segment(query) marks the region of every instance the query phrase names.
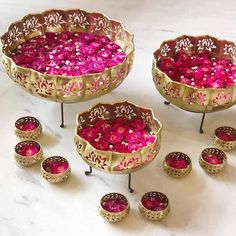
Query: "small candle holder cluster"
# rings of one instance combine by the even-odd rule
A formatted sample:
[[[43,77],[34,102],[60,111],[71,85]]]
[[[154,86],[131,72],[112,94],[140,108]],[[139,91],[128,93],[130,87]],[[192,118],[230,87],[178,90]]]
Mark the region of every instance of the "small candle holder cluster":
[[[215,130],[213,140],[214,145],[223,150],[228,150],[235,149],[236,147],[236,129],[232,127],[224,126],[223,127],[219,127]]]
[[[192,170],[192,166],[191,159],[185,154],[181,152],[173,152],[171,153],[170,153],[166,156],[164,161],[163,162],[163,167],[165,172],[169,175],[176,178],[179,178],[187,176],[191,171]]]
[[[41,160],[43,153],[42,149],[39,143],[33,140],[39,137],[39,136],[42,132],[42,127],[39,121],[39,120],[34,117],[28,116],[24,117],[22,117],[18,119],[15,123],[15,133],[17,137],[23,141],[19,142],[15,147],[15,151],[14,156],[17,163],[21,165],[26,167],[31,166],[37,163]]]
[[[27,167],[32,166],[36,164],[42,160],[43,153],[41,145],[37,142],[30,139],[37,139],[42,132],[42,127],[38,119],[34,117],[27,116],[18,119],[15,123],[15,135],[22,140],[24,140],[15,145],[15,149],[14,157],[19,165]],[[57,183],[61,182],[65,180],[69,177],[71,171],[69,163],[65,158],[58,156],[53,156],[45,159],[41,164],[41,173],[43,177],[47,180],[52,183]]]
[[[160,192],[153,191],[144,194],[141,199],[138,207],[140,212],[146,219],[154,221],[159,221],[163,219],[169,214],[170,208],[169,201],[166,195]],[[129,202],[125,196],[119,193],[108,193],[101,198],[99,206],[99,212],[102,217],[109,222],[113,223],[118,222],[122,220],[129,214],[130,210],[130,206]]]
[[[207,148],[202,151],[199,159],[199,163],[200,165],[207,173],[212,174],[218,173],[222,171],[226,168],[227,164],[227,157],[225,153],[221,150],[216,148]]]

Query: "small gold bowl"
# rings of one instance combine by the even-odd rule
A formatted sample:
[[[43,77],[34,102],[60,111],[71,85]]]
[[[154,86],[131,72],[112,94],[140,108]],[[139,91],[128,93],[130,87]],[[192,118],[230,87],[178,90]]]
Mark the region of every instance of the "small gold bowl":
[[[129,214],[130,208],[129,202],[125,196],[119,193],[108,193],[101,198],[99,208],[99,212],[101,216],[109,222],[118,222],[122,220]]]
[[[225,127],[219,127],[215,130],[213,140],[214,145],[223,150],[230,150],[236,148],[236,129],[231,127],[223,126]]]
[[[202,151],[199,159],[199,163],[200,165],[207,173],[212,174],[214,174],[223,171],[227,165],[227,157],[225,153],[221,150],[216,148],[207,148]]]
[[[31,166],[35,164],[41,160],[43,153],[42,149],[39,143],[32,141],[26,140],[28,141],[23,141],[18,143],[15,147],[14,150],[15,150],[14,157],[17,162],[21,165],[24,166]]]
[[[164,161],[163,162],[163,168],[166,173],[171,176],[177,178],[185,177],[186,176],[190,173],[192,169],[192,165],[191,160],[187,155],[181,152],[173,152],[171,153],[170,153],[166,156]]]
[[[42,127],[39,121],[39,120],[34,117],[29,116],[25,116],[18,119],[15,123],[15,132],[16,136],[22,140],[28,140],[35,139],[40,135],[42,131]]]
[[[155,221],[159,221],[166,217],[168,214],[170,210],[169,200],[168,199],[166,195],[160,192],[152,191],[144,194],[141,199],[139,206],[139,210],[142,215],[149,220]]]
[[[69,176],[71,172],[71,169],[69,163],[64,157],[58,156],[51,156],[53,157],[49,157],[44,160],[43,161],[41,165],[41,173],[44,178],[51,183],[58,183],[63,181],[67,179]]]

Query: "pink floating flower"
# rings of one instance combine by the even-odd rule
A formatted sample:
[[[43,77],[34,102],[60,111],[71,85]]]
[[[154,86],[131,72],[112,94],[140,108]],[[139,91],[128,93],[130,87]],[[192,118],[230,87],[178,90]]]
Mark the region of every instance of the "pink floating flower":
[[[97,141],[95,141],[91,144],[97,149],[107,151],[109,148],[109,143],[103,138],[102,138]]]
[[[166,58],[161,59],[159,63],[160,64],[160,68],[165,71],[167,71],[175,69],[175,65],[176,67],[174,59],[169,57],[164,57]]]
[[[130,128],[126,125],[119,124],[115,124],[112,129],[113,129],[114,132],[120,134],[122,136],[124,136],[129,132]]]
[[[172,80],[198,88],[225,88],[233,86],[236,82],[236,66],[229,59],[223,58],[217,58],[213,57],[209,51],[205,51],[194,53],[191,55],[184,51],[178,51],[174,57],[175,58],[168,57],[164,57],[159,60],[158,65],[161,70],[169,76]]]
[[[79,135],[83,138],[87,140],[88,141],[94,140],[94,139],[98,137],[98,132],[96,128],[92,128],[88,127],[89,128],[83,128]]]
[[[67,32],[53,33],[49,32],[42,36],[36,36],[35,38],[28,40],[14,50],[12,54],[12,58],[17,65],[24,67],[33,69],[42,73],[69,76],[77,76],[101,72],[108,68],[115,66],[123,62],[126,56],[126,53],[122,51],[118,44],[112,41],[106,36],[100,36],[89,33],[77,33]]]
[[[111,131],[111,125],[105,120],[100,119],[100,120],[97,121],[95,125],[96,130],[101,133],[103,134],[107,133]]]
[[[133,131],[135,132],[128,133],[126,136],[126,139],[128,143],[135,143],[139,142],[142,137],[142,136],[141,132],[137,131]]]
[[[207,162],[211,164],[222,164],[223,162],[223,157],[219,156],[221,155],[211,154],[206,154],[206,153],[203,155],[203,159]]]
[[[131,128],[136,131],[140,131],[145,129],[146,125],[145,121],[141,119],[134,119],[129,122],[131,123],[129,123]]]
[[[69,168],[68,163],[64,162],[56,162],[54,163],[53,164],[53,165],[51,169],[52,174],[57,174],[64,173],[66,170],[67,172],[68,166]]]
[[[38,126],[38,124],[34,122],[24,122],[26,123],[21,123],[16,125],[17,128],[23,131],[31,131],[37,128]]]
[[[18,148],[17,153],[23,156],[29,157],[34,155],[38,153],[39,152],[39,148],[35,145],[30,145],[27,144],[23,145],[19,150]]]
[[[107,211],[110,212],[116,212],[116,213],[124,211],[127,207],[128,206],[126,201],[124,201],[121,199],[107,199],[102,203],[102,207]]]
[[[106,133],[104,137],[106,141],[112,144],[120,143],[122,141],[122,137],[119,133],[115,132],[108,132],[110,133]]]

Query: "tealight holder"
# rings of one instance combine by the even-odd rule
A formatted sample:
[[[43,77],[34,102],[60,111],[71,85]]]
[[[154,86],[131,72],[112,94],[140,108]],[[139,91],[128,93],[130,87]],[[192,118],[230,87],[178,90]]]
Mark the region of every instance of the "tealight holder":
[[[129,202],[125,196],[119,193],[108,193],[101,198],[99,208],[99,212],[101,216],[109,222],[118,222],[122,220],[129,214],[130,208]]]
[[[49,157],[44,160],[41,165],[41,173],[44,178],[51,183],[58,183],[63,181],[67,179],[69,176],[71,172],[71,169],[69,163],[64,157],[58,156],[51,156],[53,157]]]
[[[215,130],[213,140],[214,145],[223,150],[230,150],[236,148],[236,129],[231,127],[223,126],[225,127],[219,127]]]
[[[144,194],[141,199],[139,206],[139,210],[142,215],[149,220],[155,221],[159,221],[166,217],[168,214],[170,210],[169,200],[168,199],[166,195],[160,192],[152,191]]]
[[[15,150],[14,157],[15,159],[20,165],[25,166],[31,166],[35,164],[41,160],[43,153],[42,149],[39,143],[32,141],[26,140],[28,141],[23,141],[18,143],[15,147],[14,150]]]
[[[39,121],[39,120],[34,117],[28,116],[24,117],[22,117],[18,119],[15,123],[15,132],[16,136],[22,140],[28,140],[35,139],[40,135],[42,131],[42,127]]]
[[[227,157],[225,153],[221,150],[216,148],[207,148],[203,150],[200,156],[199,161],[200,166],[208,173],[210,174],[214,174],[220,172],[224,170],[227,164]]]
[[[163,162],[163,168],[166,173],[171,176],[177,178],[185,177],[186,176],[191,172],[192,168],[191,160],[188,155],[185,154],[181,152],[173,152],[171,153],[170,153],[166,156],[164,161]]]

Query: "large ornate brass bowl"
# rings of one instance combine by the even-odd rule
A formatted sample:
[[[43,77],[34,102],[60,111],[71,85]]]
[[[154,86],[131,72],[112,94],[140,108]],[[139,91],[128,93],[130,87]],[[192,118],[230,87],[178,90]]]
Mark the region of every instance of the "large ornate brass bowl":
[[[138,170],[144,167],[148,164],[155,159],[160,149],[161,141],[161,132],[162,126],[159,121],[155,118],[152,110],[147,108],[141,107],[129,102],[125,101],[112,104],[106,104],[100,103],[90,108],[89,110],[77,115],[77,120],[76,118],[77,125],[74,139],[76,146],[78,152],[84,161],[90,166],[101,171],[113,174],[125,174],[133,172]],[[140,118],[144,120],[146,124],[150,127],[155,136],[155,140],[153,144],[149,145],[131,153],[123,153],[107,151],[103,151],[96,149],[87,141],[78,135],[78,131],[79,131],[84,127],[86,127],[94,123],[95,120],[99,119],[110,119],[115,118],[121,116],[125,116],[130,119],[133,118]]]
[[[236,46],[234,42],[218,39],[214,37],[206,35],[204,36],[190,36],[184,35],[172,40],[164,41],[161,45],[159,49],[154,52],[154,55],[152,71],[154,83],[157,89],[163,97],[171,103],[182,109],[193,112],[208,113],[226,109],[236,104],[236,83],[234,86],[226,88],[197,88],[171,80],[169,77],[158,68],[158,63],[161,58],[168,56],[173,57],[180,49],[192,53],[207,50],[212,53],[215,57],[226,58],[231,59],[234,64],[236,61]]]
[[[65,103],[70,103],[82,101],[97,97],[107,93],[116,88],[123,81],[130,71],[132,66],[134,51],[133,34],[127,30],[121,22],[109,18],[103,14],[99,13],[90,13],[79,9],[63,11],[53,9],[37,14],[30,14],[22,18],[21,20],[11,24],[6,32],[1,38],[1,50],[4,68],[11,79],[27,91],[39,97],[58,102]],[[100,35],[105,35],[118,44],[127,55],[125,60],[118,65],[107,69],[100,73],[91,74],[74,77],[44,74],[31,69],[24,68],[16,65],[14,61],[10,57],[13,50],[19,45],[27,40],[39,35],[43,35],[47,32],[63,32],[61,31],[82,32],[89,32]]]

